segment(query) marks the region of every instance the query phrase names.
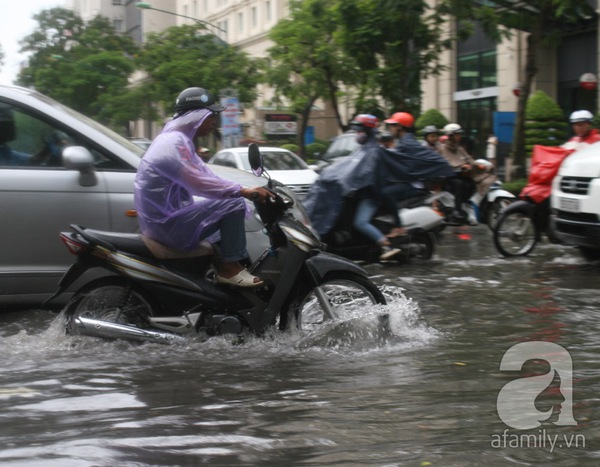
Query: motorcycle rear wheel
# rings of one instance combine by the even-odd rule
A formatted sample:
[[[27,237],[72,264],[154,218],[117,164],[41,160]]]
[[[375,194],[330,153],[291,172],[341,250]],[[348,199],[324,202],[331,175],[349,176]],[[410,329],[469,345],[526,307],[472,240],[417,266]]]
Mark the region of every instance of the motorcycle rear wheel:
[[[428,260],[432,258],[435,250],[435,235],[430,232],[419,232],[412,235],[410,239],[410,243],[408,246],[410,250],[410,257],[422,260]]]
[[[77,317],[82,317],[133,326],[142,329],[149,329],[148,318],[155,315],[157,308],[146,293],[118,278],[103,278],[92,282],[79,291],[66,307],[66,334],[78,335],[78,331],[75,321]]]
[[[334,272],[327,275],[319,286],[333,309],[338,320],[342,321],[356,315],[370,305],[386,304],[386,300],[380,290],[370,279],[352,272]],[[282,313],[280,324],[281,329],[289,328],[290,318],[294,318],[297,328],[304,331],[311,331],[325,324],[331,320],[319,302],[315,287],[301,286],[288,309],[288,314]]]
[[[501,215],[494,230],[493,238],[495,246],[500,253],[505,257],[524,256],[530,253],[536,245],[539,237],[535,223],[526,210],[518,210],[507,213]]]

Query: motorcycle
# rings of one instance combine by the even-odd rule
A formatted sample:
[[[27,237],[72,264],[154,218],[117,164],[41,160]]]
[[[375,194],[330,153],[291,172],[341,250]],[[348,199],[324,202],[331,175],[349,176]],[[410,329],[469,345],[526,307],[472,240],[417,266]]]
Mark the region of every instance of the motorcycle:
[[[246,331],[261,336],[269,326],[284,330],[296,327],[305,331],[317,330],[360,310],[369,304],[387,304],[383,294],[369,278],[365,270],[349,260],[323,251],[323,246],[311,229],[293,217],[289,211],[294,202],[286,187],[271,179],[264,170],[258,145],[250,144],[249,157],[254,174],[268,177],[267,189],[273,194],[269,202],[262,203],[255,200],[256,210],[263,222],[271,244],[248,269],[265,282],[257,288],[242,288],[216,283],[210,277],[211,255],[188,258],[176,255],[159,258],[151,251],[158,251],[153,243],[141,235],[98,231],[71,224],[72,232],[61,232],[61,238],[76,260],[60,281],[58,290],[48,301],[58,297],[89,269],[100,268],[111,275],[96,279],[77,290],[64,309],[67,333],[103,337],[169,343],[197,334],[209,336],[229,334],[240,336]],[[379,318],[383,326],[387,321],[383,313]]]
[[[504,257],[523,256],[529,254],[541,240],[544,233],[552,243],[559,243],[551,227],[550,218],[551,211],[550,206],[551,183],[557,173],[564,158],[572,152],[564,148],[535,145],[533,150],[532,159],[528,182],[519,195],[520,199],[509,206],[501,213],[493,234],[494,245]]]
[[[444,221],[443,215],[431,206],[440,195],[433,195],[425,190],[422,195],[398,203],[397,207],[402,226],[407,230],[407,235],[398,237],[390,238],[391,247],[400,249],[401,253],[393,258],[398,261],[406,261],[412,258],[427,260],[433,256],[437,239],[437,235],[443,227]],[[327,251],[357,261],[378,262],[381,254],[381,248],[355,229],[353,225],[354,214],[359,200],[349,195],[345,200],[344,207],[331,231],[324,236],[323,240],[327,245]],[[394,218],[391,214],[380,211],[373,217],[372,222],[379,230],[385,234],[389,233],[394,226]]]
[[[498,221],[500,213],[516,199],[515,195],[502,188],[502,182],[497,178],[493,164],[487,160],[483,159],[477,159],[472,167],[473,178],[477,186],[477,190],[471,197],[468,204],[464,204],[464,209],[468,216],[466,219],[459,219],[454,216],[454,196],[447,192],[440,198],[440,203],[446,216],[446,221],[448,225],[485,224],[493,231]]]

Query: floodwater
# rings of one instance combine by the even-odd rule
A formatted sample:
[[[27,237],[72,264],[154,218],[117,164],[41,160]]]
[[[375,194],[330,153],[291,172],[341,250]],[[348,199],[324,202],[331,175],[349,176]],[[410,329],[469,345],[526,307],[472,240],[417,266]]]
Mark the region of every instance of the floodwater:
[[[487,226],[446,231],[434,260],[406,265],[366,266],[387,293],[394,336],[383,342],[370,340],[359,325],[345,337],[332,335],[306,340],[300,336],[274,335],[235,346],[225,337],[168,346],[64,337],[57,314],[39,310],[4,312],[0,315],[0,466],[197,466],[201,465],[320,466],[485,466],[528,465],[577,466],[600,465],[600,411],[598,391],[600,380],[600,265],[583,262],[572,247],[540,244],[531,257],[505,260],[494,251]],[[517,344],[543,345],[543,357],[522,358],[514,370],[499,369],[505,353]],[[377,311],[365,309],[366,323]]]

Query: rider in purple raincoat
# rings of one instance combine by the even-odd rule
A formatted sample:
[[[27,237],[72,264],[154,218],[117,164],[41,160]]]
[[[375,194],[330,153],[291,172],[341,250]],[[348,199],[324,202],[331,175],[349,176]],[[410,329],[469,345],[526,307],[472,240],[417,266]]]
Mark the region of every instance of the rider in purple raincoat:
[[[203,88],[188,88],[178,96],[175,107],[176,113],[172,121],[168,122],[144,155],[138,168],[135,183],[134,199],[142,234],[169,247],[181,250],[193,250],[198,247],[199,242],[208,239],[212,244],[220,236],[219,254],[215,258],[217,281],[233,285],[249,287],[263,284],[261,280],[253,276],[238,263],[247,257],[244,219],[247,207],[243,198],[257,198],[264,201],[270,193],[262,187],[244,188],[239,184],[222,178],[213,173],[197,154],[194,145],[194,139],[212,132],[218,113],[225,109]],[[195,201],[193,196],[203,197]]]

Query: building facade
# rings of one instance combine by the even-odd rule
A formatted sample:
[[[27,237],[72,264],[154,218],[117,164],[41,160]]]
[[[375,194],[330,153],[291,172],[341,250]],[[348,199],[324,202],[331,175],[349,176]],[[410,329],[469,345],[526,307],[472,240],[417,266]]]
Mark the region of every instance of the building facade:
[[[501,157],[508,152],[512,138],[512,124],[517,107],[519,83],[523,82],[527,33],[515,30],[511,37],[498,44],[486,37],[482,30],[476,28],[474,35],[442,54],[441,61],[447,70],[439,75],[426,78],[422,83],[422,112],[435,107],[450,120],[459,123],[465,128],[467,140],[474,155],[483,156],[486,141],[489,135],[499,133],[499,153]],[[87,21],[98,14],[108,17],[117,31],[131,35],[134,39],[143,41],[147,34],[161,31],[171,26],[203,21],[209,30],[231,45],[255,57],[265,57],[272,43],[268,37],[269,30],[289,14],[288,0],[155,0],[149,3],[150,9],[139,9],[134,0],[72,0],[74,11]],[[537,58],[539,70],[531,90],[543,90],[557,101],[566,114],[582,108],[598,113],[597,90],[584,89],[580,83],[581,76],[587,73],[598,76],[598,25],[588,23],[565,33],[558,46],[539,49]],[[267,86],[261,86],[255,106],[244,109],[240,117],[246,137],[259,140],[265,136],[265,123],[267,115],[286,112],[271,106],[273,93]],[[339,131],[332,112],[325,103],[318,103],[314,108],[310,123],[317,138],[326,139],[336,135]],[[153,137],[158,128],[143,126],[136,129],[136,136]],[[450,21],[447,33],[451,38],[455,27]],[[353,109],[349,108],[341,111],[347,114]],[[590,0],[596,7],[598,0]]]

